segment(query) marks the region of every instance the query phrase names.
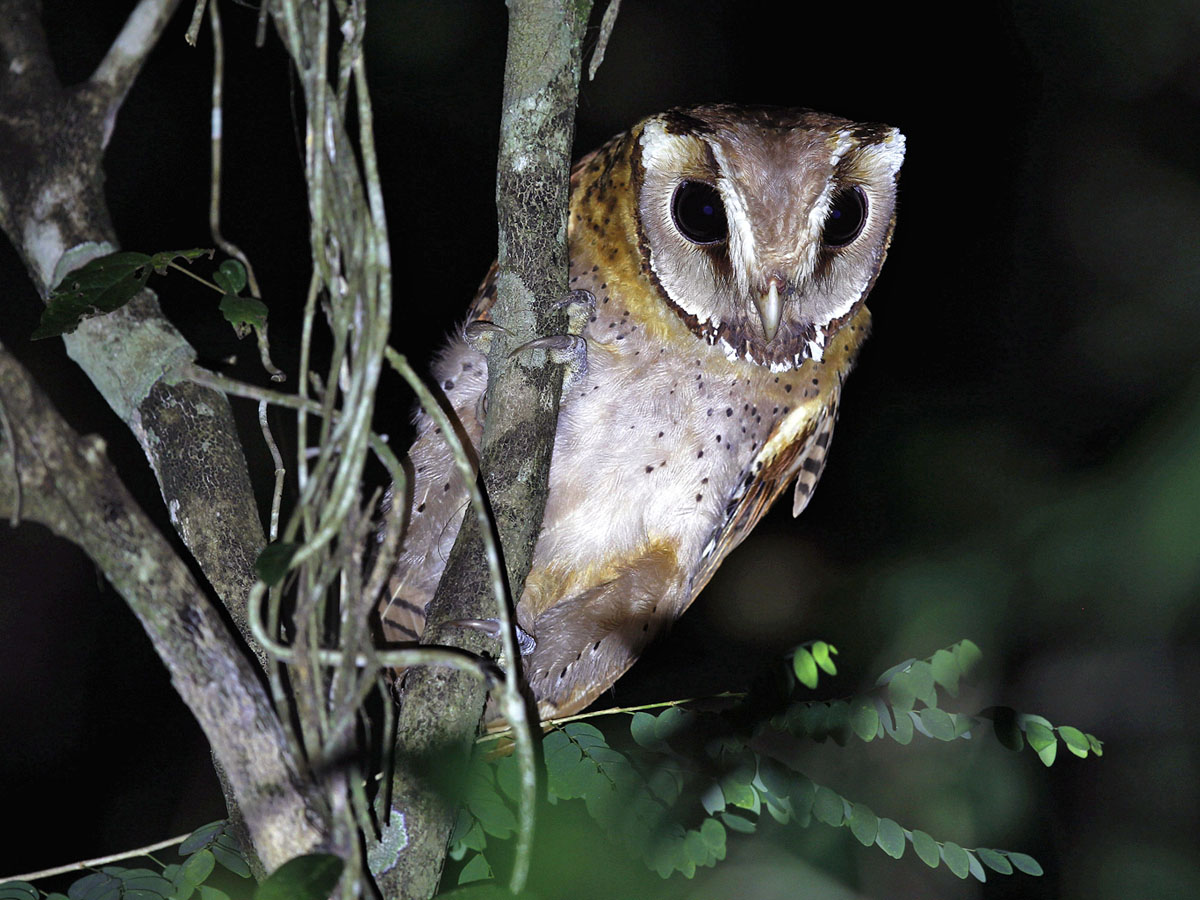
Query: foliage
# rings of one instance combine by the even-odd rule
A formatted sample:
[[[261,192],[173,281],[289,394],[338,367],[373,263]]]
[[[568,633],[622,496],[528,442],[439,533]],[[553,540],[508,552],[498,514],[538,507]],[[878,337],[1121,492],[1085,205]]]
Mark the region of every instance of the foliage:
[[[630,742],[614,747],[593,724],[577,720],[554,726],[543,738],[547,800],[551,803],[582,800],[590,817],[625,851],[665,878],[678,871],[687,877],[725,857],[728,834],[756,832],[764,812],[776,822],[848,828],[856,840],[899,860],[908,846],[932,869],[942,864],[957,877],[986,881],[987,873],[1042,875],[1039,863],[1024,853],[983,847],[967,848],[876,814],[870,807],[813,781],[762,749],[769,735],[847,745],[853,737],[864,742],[888,738],[905,746],[917,735],[940,741],[968,740],[990,731],[1003,746],[1019,751],[1027,742],[1046,766],[1053,762],[1059,739],[1076,756],[1101,755],[1103,745],[1092,735],[1003,707],[993,707],[975,715],[950,712],[938,706],[943,695],[953,697],[982,655],[974,643],[965,639],[923,660],[909,659],[885,671],[866,693],[840,700],[795,699],[791,682],[782,700],[756,692],[716,710],[668,706],[657,714],[644,710],[609,712],[630,716]],[[465,862],[458,876],[459,885],[491,878],[496,842],[509,839],[517,826],[513,806],[519,794],[515,760],[480,751],[473,762],[462,810],[452,839],[451,858]],[[834,647],[819,640],[795,649],[789,669],[804,688],[816,689],[820,672],[835,674]]]
[[[119,251],[96,258],[69,273],[49,296],[38,327],[30,337],[35,340],[73,333],[84,319],[113,312],[126,304],[146,286],[152,274],[165,275],[169,267],[183,270],[175,260],[190,262],[202,256],[212,257],[213,250],[196,248],[187,250],[157,252],[152,255],[130,251]],[[252,327],[262,330],[266,322],[267,308],[260,300],[238,296],[248,283],[245,268],[238,260],[226,259],[213,274],[215,284],[199,279],[223,295],[219,309],[241,338]]]
[[[37,900],[44,895],[47,900],[188,900],[195,897],[199,900],[229,900],[229,895],[211,883],[217,864],[240,878],[249,878],[250,872],[241,848],[227,821],[217,821],[198,828],[180,844],[178,852],[184,859],[182,863],[163,864],[153,857],[149,857],[159,869],[106,866],[88,873],[70,885],[66,894],[58,893],[43,894],[31,883],[13,881],[0,884],[0,900]],[[316,894],[290,894],[296,900],[318,900],[328,895],[328,890],[318,898]],[[263,895],[262,900],[272,900],[283,895],[277,894]],[[273,879],[269,879],[259,889],[260,893]]]

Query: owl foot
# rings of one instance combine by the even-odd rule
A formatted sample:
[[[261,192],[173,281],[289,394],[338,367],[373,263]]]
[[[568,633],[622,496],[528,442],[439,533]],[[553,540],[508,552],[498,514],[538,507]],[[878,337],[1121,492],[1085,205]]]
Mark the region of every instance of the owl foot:
[[[499,637],[501,630],[501,624],[498,618],[474,619],[469,618],[453,620],[446,624],[455,625],[481,631],[493,637]],[[514,623],[518,644],[519,651],[522,657],[527,656],[532,653],[536,646],[536,640],[516,623]]]
[[[497,333],[509,334],[508,330],[492,322],[483,320],[477,320],[468,324],[464,330],[464,339],[470,348],[485,357],[489,355],[492,342]]]
[[[568,316],[568,334],[581,336],[590,316],[596,311],[596,300],[594,294],[587,290],[579,289],[570,291],[562,298],[553,304],[553,309],[557,310],[566,309]]]
[[[573,334],[561,334],[537,338],[520,345],[508,355],[510,359],[518,354],[535,349],[544,349],[552,362],[565,367],[562,391],[565,394],[580,383],[588,373],[586,342],[584,338]]]

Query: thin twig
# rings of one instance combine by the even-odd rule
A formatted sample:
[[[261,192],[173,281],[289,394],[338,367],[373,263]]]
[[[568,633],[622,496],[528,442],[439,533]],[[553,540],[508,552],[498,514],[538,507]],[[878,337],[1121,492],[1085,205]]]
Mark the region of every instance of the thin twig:
[[[190,46],[196,46],[205,8],[208,0],[196,0],[189,26],[185,34],[185,39]]]
[[[117,114],[129,89],[180,0],[141,0],[127,18],[120,33],[110,46],[105,56],[90,77],[89,82],[93,87],[103,92],[106,102],[105,106],[103,146],[107,146]]]
[[[268,535],[268,543],[276,540],[278,533],[279,517],[286,472],[281,454],[271,431],[267,416],[268,402],[262,399],[259,404],[259,418],[260,426],[263,436],[273,460],[275,481],[273,492]]]
[[[53,868],[6,877],[0,877],[0,883],[11,881],[29,882],[78,871],[96,868],[126,859],[147,856],[154,851],[180,844],[190,836],[190,832],[154,844],[102,857],[76,862]]]
[[[682,706],[693,703],[725,699],[743,699],[748,695],[744,692],[724,692],[710,696],[663,701],[628,707],[612,707],[563,717],[541,720],[540,724],[543,729],[560,726],[572,722],[619,714],[628,714],[648,710]],[[477,744],[493,742],[509,736],[510,728],[504,727],[480,736],[476,740]]]
[[[209,223],[213,240],[226,254],[239,260],[246,269],[248,284],[251,296],[261,299],[261,292],[255,276],[254,269],[245,253],[222,235],[220,225],[221,175],[223,136],[223,105],[224,49],[223,35],[217,2],[211,2],[209,6],[210,23],[213,36],[213,75],[211,93],[212,108],[210,142],[211,150]],[[272,371],[275,367],[269,366],[267,371]]]
[[[589,82],[594,79],[604,59],[608,43],[610,39],[620,7],[620,0],[609,0],[601,21],[599,36],[589,64],[588,75]]]

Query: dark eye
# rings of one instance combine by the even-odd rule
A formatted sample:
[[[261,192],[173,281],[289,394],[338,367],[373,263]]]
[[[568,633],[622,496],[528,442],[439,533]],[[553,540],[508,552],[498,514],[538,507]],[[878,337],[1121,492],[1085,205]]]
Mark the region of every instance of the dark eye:
[[[855,186],[840,190],[834,195],[832,204],[824,226],[823,241],[826,246],[834,248],[843,247],[853,242],[861,233],[867,218],[867,197],[861,187]]]
[[[711,185],[700,181],[682,181],[676,189],[671,204],[672,217],[678,230],[688,240],[697,244],[712,244],[725,240],[728,234],[728,227],[724,207],[717,189]]]

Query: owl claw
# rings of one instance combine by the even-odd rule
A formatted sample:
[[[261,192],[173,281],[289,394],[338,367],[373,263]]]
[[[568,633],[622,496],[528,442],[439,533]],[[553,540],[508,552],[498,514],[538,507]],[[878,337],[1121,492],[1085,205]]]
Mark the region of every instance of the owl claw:
[[[509,333],[506,329],[490,321],[479,320],[469,323],[464,330],[464,339],[471,349],[485,356],[489,354],[492,342],[497,333]]]
[[[535,349],[545,349],[553,363],[565,366],[564,380],[562,390],[565,395],[583,380],[588,371],[586,342],[584,338],[571,334],[559,334],[534,339],[519,346],[508,355],[510,359],[521,353]]]
[[[568,316],[568,333],[574,335],[581,335],[589,317],[596,311],[596,300],[594,294],[588,290],[578,289],[569,292],[562,298],[552,305],[555,310],[566,309]]]

